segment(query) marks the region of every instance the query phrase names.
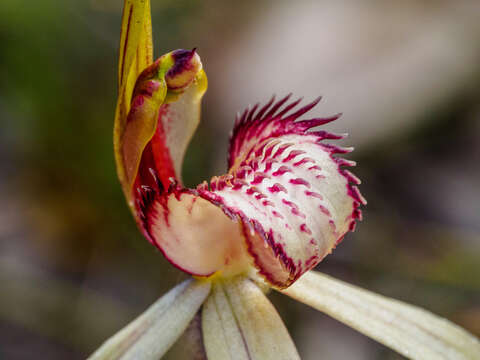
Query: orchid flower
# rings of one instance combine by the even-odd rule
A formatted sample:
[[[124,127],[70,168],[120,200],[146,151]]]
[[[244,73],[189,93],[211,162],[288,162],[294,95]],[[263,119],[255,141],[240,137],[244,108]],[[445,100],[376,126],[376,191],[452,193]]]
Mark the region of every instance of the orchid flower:
[[[452,323],[429,312],[358,288],[311,270],[336,247],[361,218],[360,206],[367,204],[357,188],[360,181],[344,167],[355,164],[338,156],[351,150],[322,141],[344,137],[317,128],[339,117],[304,119],[305,114],[317,104],[319,99],[300,107],[300,100],[290,101],[290,95],[277,101],[273,98],[264,106],[255,105],[237,116],[231,138],[228,156],[228,172],[192,189],[183,186],[181,180],[182,161],[188,144],[199,122],[201,99],[207,88],[207,79],[197,50],[178,50],[168,53],[153,61],[149,0],[125,0],[121,35],[119,69],[119,95],[115,120],[114,145],[119,178],[128,203],[141,232],[176,267],[193,276],[162,297],[143,314],[107,341],[92,355],[90,359],[159,359],[186,331],[195,333],[196,358],[223,359],[299,359],[299,355],[283,322],[265,294],[271,288],[319,310],[412,359],[480,359],[480,345],[478,339]]]

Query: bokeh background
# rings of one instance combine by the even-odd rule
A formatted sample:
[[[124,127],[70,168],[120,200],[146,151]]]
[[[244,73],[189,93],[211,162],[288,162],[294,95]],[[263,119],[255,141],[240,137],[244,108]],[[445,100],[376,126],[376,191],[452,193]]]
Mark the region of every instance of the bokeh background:
[[[379,293],[426,307],[480,336],[480,2],[471,0],[343,1],[236,1],[152,0],[156,56],[177,48],[198,48],[210,81],[204,101],[202,122],[187,155],[184,168],[184,182],[190,186],[225,171],[228,134],[236,112],[257,101],[264,102],[274,93],[281,95],[291,92],[308,100],[323,94],[324,99],[314,115],[344,114],[330,129],[351,134],[345,143],[357,147],[350,158],[359,162],[355,172],[364,181],[361,190],[369,202],[364,211],[364,221],[317,269]],[[115,173],[112,148],[112,130],[116,91],[116,67],[122,0],[0,0],[0,359],[82,359],[185,276],[171,266],[140,236],[126,206]],[[270,295],[288,326],[304,359],[401,359],[395,353],[322,314],[275,293]]]

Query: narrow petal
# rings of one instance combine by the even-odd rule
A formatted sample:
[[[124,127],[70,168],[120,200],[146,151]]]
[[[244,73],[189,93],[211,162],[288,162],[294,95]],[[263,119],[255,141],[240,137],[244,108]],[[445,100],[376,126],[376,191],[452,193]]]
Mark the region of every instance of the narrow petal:
[[[204,341],[208,359],[210,360],[221,359],[250,360],[250,355],[242,333],[233,312],[232,306],[221,284],[217,282],[213,286],[211,293],[203,307],[202,316],[202,325]]]
[[[209,360],[222,360],[226,359],[237,360],[264,360],[299,359],[299,356],[288,332],[274,307],[259,288],[252,281],[242,278],[238,278],[231,281],[215,285],[211,294],[204,306],[202,324],[206,351]]]
[[[331,316],[336,319],[393,349],[408,358],[415,359],[480,359],[480,344],[479,340],[458,326],[423,309],[375,294],[319,273],[310,271],[289,288],[281,291],[285,294]]]
[[[188,280],[173,289],[162,297],[139,317],[103,344],[89,359],[93,360],[114,359],[132,359],[155,360],[160,358],[173,344],[185,330],[207,296],[210,291],[210,282]]]

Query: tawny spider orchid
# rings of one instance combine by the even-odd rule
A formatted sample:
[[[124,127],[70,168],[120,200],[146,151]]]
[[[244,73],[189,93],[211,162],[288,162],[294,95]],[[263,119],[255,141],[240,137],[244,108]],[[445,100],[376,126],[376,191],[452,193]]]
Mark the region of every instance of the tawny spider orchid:
[[[195,50],[175,50],[153,61],[149,0],[125,0],[120,47],[119,72],[119,95],[115,120],[114,142],[118,173],[123,190],[139,227],[146,238],[161,251],[173,265],[195,277],[171,290],[143,314],[109,340],[92,355],[92,359],[159,359],[181,335],[195,316],[202,326],[190,327],[189,331],[198,331],[195,358],[222,359],[299,359],[299,354],[278,314],[264,294],[268,288],[272,288],[324,312],[406,356],[415,359],[480,359],[480,346],[477,339],[455,325],[424,310],[362,290],[311,270],[336,246],[361,218],[359,206],[366,203],[356,186],[361,182],[344,167],[355,164],[337,155],[353,150],[326,143],[322,140],[344,138],[317,128],[338,117],[305,119],[306,114],[320,99],[300,107],[300,100],[291,101],[290,95],[278,100],[272,99],[264,106],[256,105],[237,117],[230,141],[227,174],[216,177],[191,189],[182,186],[180,170],[187,146],[199,122],[201,99],[207,88],[207,79],[199,56]]]

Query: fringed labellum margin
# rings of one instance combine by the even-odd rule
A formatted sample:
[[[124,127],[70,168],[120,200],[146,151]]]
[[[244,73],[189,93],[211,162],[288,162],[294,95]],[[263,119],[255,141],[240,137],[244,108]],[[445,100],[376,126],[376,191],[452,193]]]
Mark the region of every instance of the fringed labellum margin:
[[[252,263],[270,284],[280,288],[287,287],[305,272],[312,268],[337,245],[361,216],[358,206],[365,202],[355,186],[360,181],[341,166],[350,166],[354,163],[332,155],[352,150],[322,143],[326,139],[338,139],[344,136],[310,129],[332,121],[338,117],[297,121],[319,101],[296,109],[299,101],[288,103],[289,96],[277,101],[272,100],[261,108],[255,106],[237,119],[231,141],[229,156],[230,169],[227,174],[212,178],[210,182],[201,184],[195,189],[187,189],[181,186],[175,164],[181,163],[181,157],[173,161],[171,155],[172,143],[168,143],[171,133],[169,110],[196,86],[195,80],[175,100],[159,107],[157,126],[151,139],[145,145],[135,178],[133,197],[136,201],[136,213],[144,234],[175,266],[193,275],[206,276],[219,272],[226,276],[248,271]],[[129,117],[138,113],[135,92]],[[138,79],[151,78],[149,70]],[[136,89],[142,86],[143,82],[137,81]]]
[[[140,228],[147,239],[161,250],[170,262],[187,273],[198,276],[210,276],[216,273],[226,277],[249,272],[254,268],[272,286],[284,289],[328,255],[362,216],[358,206],[365,203],[356,186],[360,181],[343,167],[355,164],[335,156],[352,150],[328,144],[322,140],[339,139],[344,136],[314,129],[338,117],[301,119],[318,101],[299,107],[300,100],[289,102],[290,95],[277,101],[273,98],[263,107],[256,105],[237,118],[230,142],[227,174],[213,178],[193,189],[184,188],[181,183],[181,167],[187,146],[199,122],[201,99],[207,88],[207,80],[200,58],[195,50],[175,50],[153,62],[149,2],[126,0],[122,24],[119,72],[119,91],[114,136],[116,158],[119,177],[129,204]]]

